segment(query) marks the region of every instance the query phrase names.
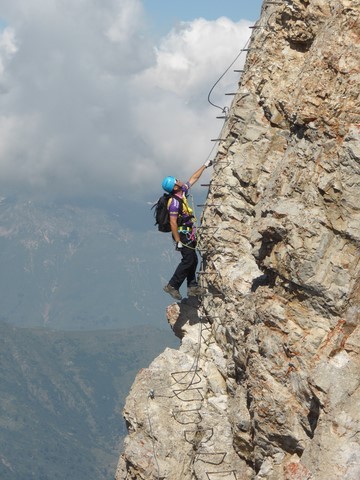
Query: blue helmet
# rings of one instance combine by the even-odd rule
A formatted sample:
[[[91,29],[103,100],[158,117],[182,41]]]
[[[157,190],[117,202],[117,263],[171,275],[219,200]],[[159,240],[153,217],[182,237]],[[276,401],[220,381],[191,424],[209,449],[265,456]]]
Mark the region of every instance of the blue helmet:
[[[173,190],[176,182],[176,178],[172,176],[169,176],[165,177],[162,183],[162,187],[166,192],[171,193]]]

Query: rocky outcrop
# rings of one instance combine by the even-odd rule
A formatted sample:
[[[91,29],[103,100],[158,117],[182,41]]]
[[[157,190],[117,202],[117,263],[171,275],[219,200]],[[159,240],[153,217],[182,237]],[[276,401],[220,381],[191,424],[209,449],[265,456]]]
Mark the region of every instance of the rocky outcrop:
[[[254,29],[243,75],[222,132],[201,225],[199,246],[203,259],[199,276],[208,293],[198,303],[186,301],[168,307],[168,318],[175,332],[182,340],[179,350],[167,350],[137,376],[124,410],[129,432],[115,479],[223,480],[258,479],[281,480],[354,480],[360,478],[360,265],[360,141],[360,0],[289,0],[264,3],[261,18]]]

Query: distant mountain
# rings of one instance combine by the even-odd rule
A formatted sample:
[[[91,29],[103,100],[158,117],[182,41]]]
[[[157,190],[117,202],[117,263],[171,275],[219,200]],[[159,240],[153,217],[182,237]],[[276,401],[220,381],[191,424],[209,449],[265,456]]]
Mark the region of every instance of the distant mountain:
[[[139,328],[85,332],[64,332],[38,328],[20,328],[0,323],[0,480],[109,480],[113,478],[125,428],[121,413],[125,397],[138,370],[146,365],[167,346],[175,346],[175,338],[170,332],[149,328]]]
[[[164,322],[162,313],[169,300],[162,290],[162,286],[170,275],[178,260],[178,254],[174,251],[169,234],[160,234],[153,225],[153,218],[149,205],[126,205],[120,201],[106,208],[92,207],[88,205],[46,205],[27,200],[16,200],[3,197],[0,201],[0,285],[1,297],[0,320],[21,326],[45,326],[58,329],[84,329],[121,328],[150,322],[159,326]]]

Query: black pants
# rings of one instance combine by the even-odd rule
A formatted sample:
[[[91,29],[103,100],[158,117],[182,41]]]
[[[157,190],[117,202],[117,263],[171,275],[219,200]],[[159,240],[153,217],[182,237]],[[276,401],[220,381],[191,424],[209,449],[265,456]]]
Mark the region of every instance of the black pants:
[[[172,277],[169,282],[169,284],[178,290],[186,278],[188,286],[196,285],[196,270],[198,262],[197,254],[195,249],[196,245],[196,241],[189,241],[185,233],[180,233],[180,239],[184,246],[180,250],[182,257],[181,261]]]

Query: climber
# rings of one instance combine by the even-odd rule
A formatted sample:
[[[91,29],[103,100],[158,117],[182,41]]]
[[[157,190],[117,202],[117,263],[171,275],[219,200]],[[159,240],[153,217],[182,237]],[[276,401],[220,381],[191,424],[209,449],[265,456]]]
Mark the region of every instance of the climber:
[[[213,163],[208,159],[189,179],[186,184],[172,176],[165,177],[162,183],[162,188],[173,196],[169,200],[168,207],[170,219],[170,224],[172,236],[176,244],[176,250],[181,252],[182,258],[173,275],[168,284],[163,288],[165,292],[170,294],[174,299],[178,300],[182,299],[179,289],[184,281],[187,280],[187,292],[188,296],[196,296],[204,294],[205,290],[197,284],[196,277],[196,271],[198,260],[196,250],[196,244],[194,218],[193,211],[188,204],[186,198],[186,194],[190,187],[198,181],[204,170]]]

